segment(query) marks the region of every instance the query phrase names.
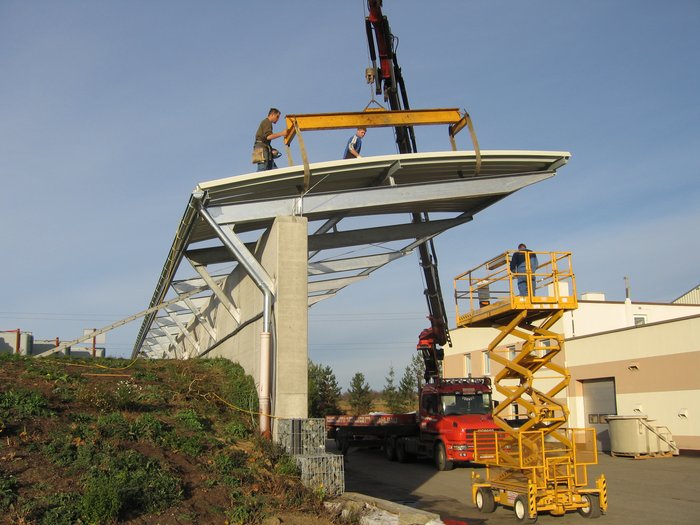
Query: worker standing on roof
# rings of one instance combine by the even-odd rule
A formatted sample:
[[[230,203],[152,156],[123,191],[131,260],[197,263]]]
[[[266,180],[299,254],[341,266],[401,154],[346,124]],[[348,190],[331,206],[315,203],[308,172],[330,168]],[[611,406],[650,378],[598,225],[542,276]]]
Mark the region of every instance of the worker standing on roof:
[[[513,253],[510,263],[510,267],[511,273],[516,274],[517,278],[518,292],[519,296],[535,295],[535,277],[534,272],[538,266],[538,262],[536,254],[529,250],[523,242],[518,247],[518,251]],[[530,265],[529,270],[527,267],[526,259],[529,255]],[[530,281],[530,289],[528,294],[528,276]]]
[[[253,163],[257,163],[257,171],[263,171],[278,168],[274,160],[281,155],[278,150],[271,147],[271,141],[286,135],[286,130],[278,133],[273,133],[273,124],[277,123],[280,117],[280,111],[274,107],[270,109],[266,118],[262,120],[256,132],[253,153]]]
[[[362,145],[362,139],[366,133],[366,128],[362,127],[358,127],[356,132],[348,141],[343,155],[343,159],[361,158],[360,152]]]

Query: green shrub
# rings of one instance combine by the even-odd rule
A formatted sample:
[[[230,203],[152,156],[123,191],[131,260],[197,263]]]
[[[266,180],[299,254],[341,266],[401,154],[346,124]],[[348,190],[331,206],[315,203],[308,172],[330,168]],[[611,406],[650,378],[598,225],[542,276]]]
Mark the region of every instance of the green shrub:
[[[8,353],[0,353],[0,362],[23,361],[30,361],[28,360],[30,359],[25,356],[7,352]]]
[[[257,447],[262,453],[262,457],[269,461],[271,465],[275,465],[286,458],[290,458],[288,454],[282,446],[278,443],[260,436],[256,436],[255,441]]]
[[[130,426],[130,434],[137,440],[146,440],[155,443],[160,442],[168,431],[171,429],[164,423],[150,414],[144,414],[132,422]]]
[[[130,513],[148,513],[159,512],[169,507],[182,498],[183,492],[180,479],[163,469],[159,462],[144,456],[134,451],[126,451],[114,455],[101,465],[93,467],[81,480],[85,491],[80,504],[82,517],[89,523],[107,523],[116,520],[127,508]]]
[[[201,434],[194,434],[188,435],[182,434],[174,430],[172,430],[164,435],[161,442],[165,446],[175,451],[182,452],[190,456],[195,457],[199,456],[202,453],[206,446],[207,442],[206,438]]]
[[[42,525],[75,525],[85,523],[81,520],[80,501],[82,496],[78,493],[62,493],[49,494],[31,501],[25,505],[25,509],[30,522]]]
[[[0,472],[0,511],[6,510],[15,500],[17,496],[16,490],[17,492],[18,482],[13,476],[6,476]]]
[[[119,381],[116,386],[113,393],[116,406],[116,408],[122,409],[137,408],[140,401],[143,388],[133,380],[133,377],[128,379]]]
[[[224,375],[223,384],[221,388],[221,395],[230,403],[242,409],[253,411],[258,411],[258,396],[256,387],[252,376],[246,374],[241,365],[224,358],[215,358],[217,359],[206,360],[202,363],[216,368],[222,371]]]
[[[73,464],[71,465],[72,469],[78,471],[89,468],[95,465],[107,463],[112,453],[112,448],[105,444],[101,446],[91,441],[83,442],[76,440],[79,444],[75,445],[75,456]]]
[[[235,490],[231,493],[232,509],[227,513],[227,517],[232,525],[246,525],[260,523],[267,515],[265,510],[266,506],[265,497],[259,493],[246,493],[241,490]]]
[[[184,409],[175,414],[175,419],[185,427],[186,429],[198,432],[204,431],[209,426],[207,421],[204,419],[199,417],[197,413],[194,409]]]
[[[227,424],[224,428],[225,437],[230,441],[236,441],[234,440],[245,438],[251,435],[251,431],[243,421],[236,419]]]
[[[73,436],[69,434],[53,434],[42,450],[45,456],[54,464],[60,466],[69,466],[74,462],[77,456],[77,446],[73,440]]]
[[[280,474],[283,475],[297,476],[300,475],[300,470],[296,462],[292,456],[285,454],[279,458],[275,466],[275,471]]]
[[[147,405],[155,406],[168,404],[168,399],[162,386],[156,385],[144,385],[140,393],[140,402]]]
[[[130,425],[129,423],[120,412],[113,412],[98,417],[96,425],[97,430],[102,437],[111,438],[126,439],[130,439]]]
[[[38,416],[47,416],[53,414],[48,405],[48,401],[38,392],[22,390],[10,390],[0,393],[0,410],[6,411],[20,419],[26,419]]]
[[[91,478],[89,483],[86,488],[79,505],[80,514],[89,523],[103,524],[112,522],[116,520],[122,507],[122,502],[117,484],[115,479],[105,475]]]
[[[82,440],[94,440],[97,432],[95,419],[91,415],[83,413],[76,413],[69,416],[71,423],[69,428],[72,436],[80,438]]]
[[[76,399],[76,394],[75,389],[61,385],[55,387],[52,391],[52,395],[56,397],[60,402],[68,404],[74,402]]]
[[[248,455],[243,451],[236,450],[218,454],[213,459],[212,465],[220,480],[224,484],[232,487],[236,487],[254,478],[251,471],[247,468],[248,462]]]
[[[107,412],[112,411],[118,408],[118,404],[112,392],[99,389],[98,387],[92,386],[93,387],[81,388],[77,391],[77,396],[78,400],[102,412]]]
[[[159,378],[157,374],[151,370],[138,370],[133,373],[133,378],[142,380],[151,381],[157,381]]]

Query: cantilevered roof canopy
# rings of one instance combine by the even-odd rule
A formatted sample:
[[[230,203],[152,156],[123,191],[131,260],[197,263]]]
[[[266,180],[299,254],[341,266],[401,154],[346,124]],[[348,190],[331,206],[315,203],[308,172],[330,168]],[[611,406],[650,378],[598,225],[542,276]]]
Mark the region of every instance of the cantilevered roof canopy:
[[[176,233],[151,301],[151,308],[165,301],[168,294],[177,296],[209,282],[210,290],[145,317],[134,348],[134,355],[169,356],[175,338],[182,336],[189,322],[198,315],[204,297],[216,292],[215,276],[202,269],[225,263],[235,266],[239,263],[221,241],[219,233],[197,210],[195,200],[220,227],[235,236],[249,236],[244,242],[252,245],[264,234],[278,216],[305,216],[309,222],[308,305],[332,296],[342,288],[367,277],[375,270],[411,252],[415,247],[448,229],[471,220],[475,214],[521,188],[553,176],[557,168],[565,164],[571,155],[566,152],[516,151],[481,151],[479,167],[474,151],[453,151],[369,157],[310,164],[309,191],[305,191],[304,166],[294,166],[200,183],[194,190]],[[186,256],[201,276],[184,279],[178,275],[182,258]],[[410,215],[423,214],[422,222],[413,222]],[[349,257],[338,253],[351,247],[354,255]],[[427,214],[439,214],[439,219],[431,220]]]

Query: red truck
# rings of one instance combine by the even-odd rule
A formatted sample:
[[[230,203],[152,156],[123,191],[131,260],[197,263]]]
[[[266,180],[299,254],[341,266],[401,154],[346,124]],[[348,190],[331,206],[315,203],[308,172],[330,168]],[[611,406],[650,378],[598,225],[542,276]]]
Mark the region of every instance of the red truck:
[[[419,412],[404,414],[372,414],[356,416],[326,416],[325,421],[328,438],[335,439],[338,448],[345,453],[352,446],[382,446],[388,459],[405,462],[416,456],[429,457],[433,459],[438,470],[451,470],[456,462],[467,462],[473,460],[473,433],[486,430],[490,431],[497,428],[492,419],[491,380],[487,377],[469,377],[465,378],[437,378],[422,387]]]

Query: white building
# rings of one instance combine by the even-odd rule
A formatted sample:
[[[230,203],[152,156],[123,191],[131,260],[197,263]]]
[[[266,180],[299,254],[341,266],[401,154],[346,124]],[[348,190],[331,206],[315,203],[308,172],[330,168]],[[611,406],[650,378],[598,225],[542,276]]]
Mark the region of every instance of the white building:
[[[570,410],[568,426],[576,428],[596,427],[600,448],[610,450],[606,415],[646,415],[653,425],[668,427],[681,450],[700,450],[700,304],[609,302],[600,294],[583,294],[577,310],[569,311],[554,326],[552,330],[565,335],[564,351],[555,358],[556,363],[567,367],[571,375],[569,386],[562,394]],[[490,360],[486,348],[499,332],[490,328],[461,328],[451,331],[453,346],[445,348],[444,372],[446,377],[497,375],[500,365]],[[522,339],[508,336],[496,350],[514,354],[522,344]],[[540,384],[546,383],[547,378],[542,376]]]

